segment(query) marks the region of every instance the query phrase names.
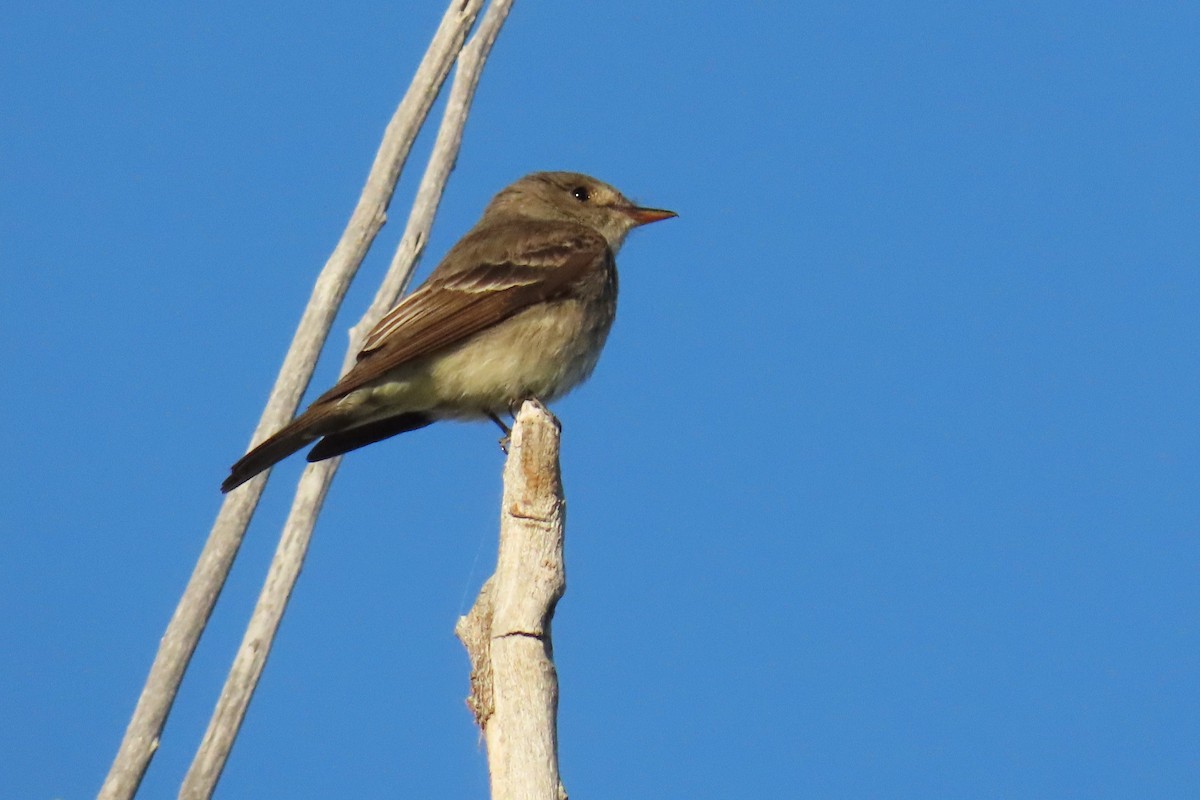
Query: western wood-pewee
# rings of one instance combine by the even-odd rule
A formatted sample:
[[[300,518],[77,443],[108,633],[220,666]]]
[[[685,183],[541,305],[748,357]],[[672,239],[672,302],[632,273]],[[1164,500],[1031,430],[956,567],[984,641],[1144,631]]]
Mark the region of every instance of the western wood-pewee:
[[[545,171],[524,177],[495,195],[479,222],[449,252],[424,283],[384,316],[368,335],[354,366],[331,388],[288,425],[250,451],[233,466],[221,489],[228,492],[319,438],[307,457],[310,462],[326,459],[442,419],[492,419],[503,426],[498,416],[523,399],[555,400],[586,379],[594,368],[614,318],[617,298],[617,275],[614,256],[633,227],[675,216],[674,212],[636,206],[614,188],[584,174]]]

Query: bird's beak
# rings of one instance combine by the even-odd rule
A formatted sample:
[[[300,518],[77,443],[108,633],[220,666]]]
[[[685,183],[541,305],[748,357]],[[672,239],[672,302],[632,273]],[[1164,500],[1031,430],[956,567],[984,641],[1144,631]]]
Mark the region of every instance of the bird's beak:
[[[632,206],[622,210],[638,225],[643,225],[667,219],[678,216],[675,212],[667,210]]]

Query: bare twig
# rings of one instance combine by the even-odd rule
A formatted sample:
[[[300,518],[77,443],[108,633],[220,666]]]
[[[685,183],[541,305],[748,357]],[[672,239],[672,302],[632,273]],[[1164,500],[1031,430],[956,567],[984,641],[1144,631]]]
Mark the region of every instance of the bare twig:
[[[351,329],[351,345],[344,368],[352,366],[354,354],[370,329],[395,303],[407,286],[415,264],[421,256],[447,181],[456,161],[470,107],[487,58],[512,5],[512,0],[492,0],[477,30],[463,48],[428,166],[419,187],[405,230],[386,275],[370,307],[358,324]]]
[[[455,630],[469,652],[472,664],[470,706],[486,737],[492,800],[559,800],[566,797],[559,778],[556,723],[558,691],[556,671],[552,660],[551,621],[556,604],[566,590],[563,551],[565,503],[562,492],[559,459],[560,432],[557,421],[539,403],[525,402],[512,427],[510,454],[505,466],[499,549],[496,572],[485,585],[470,612],[460,620]]]
[[[255,609],[205,735],[182,786],[180,797],[192,800],[210,797],[221,773],[267,659],[275,635],[308,550],[317,516],[341,458],[336,458],[309,465],[302,475],[282,536]],[[409,280],[422,250],[458,153],[469,108],[485,62],[512,2],[493,2],[462,52],[434,149],[425,172],[404,235],[389,270],[370,308],[352,331],[343,370],[348,369],[369,330],[395,302]]]
[[[386,218],[386,214],[398,177],[419,131],[482,4],[482,0],[452,0],[404,98],[389,124],[357,205],[344,232],[318,278],[251,442],[256,444],[293,417],[338,308],[353,277]],[[99,794],[100,800],[128,800],[135,795],[155,750],[182,678],[235,558],[266,481],[266,474],[226,497],[192,575],[160,643],[159,649],[117,754]]]

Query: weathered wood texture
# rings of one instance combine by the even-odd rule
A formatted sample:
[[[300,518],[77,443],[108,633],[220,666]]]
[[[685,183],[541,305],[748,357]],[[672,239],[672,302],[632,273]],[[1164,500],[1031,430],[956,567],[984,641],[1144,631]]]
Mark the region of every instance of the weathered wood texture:
[[[557,676],[552,657],[551,622],[557,602],[565,592],[565,567],[563,557],[565,510],[559,463],[560,430],[556,419],[537,402],[525,402],[514,423],[504,477],[499,549],[496,572],[485,584],[471,611],[460,620],[455,630],[466,647],[472,663],[471,692],[468,703],[485,735],[493,800],[559,800],[566,797],[559,776],[557,750]]]

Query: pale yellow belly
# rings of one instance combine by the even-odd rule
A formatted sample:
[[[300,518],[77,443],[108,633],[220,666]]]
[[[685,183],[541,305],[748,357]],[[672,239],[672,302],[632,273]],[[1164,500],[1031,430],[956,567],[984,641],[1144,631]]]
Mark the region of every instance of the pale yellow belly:
[[[562,395],[586,379],[594,369],[613,319],[613,306],[585,308],[578,300],[562,301],[553,307],[541,306],[530,309],[462,343],[402,367],[372,385],[348,394],[338,405],[355,413],[363,423],[405,412],[427,411],[439,417],[477,418],[488,412],[504,413],[512,402],[532,397],[548,402]]]

